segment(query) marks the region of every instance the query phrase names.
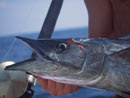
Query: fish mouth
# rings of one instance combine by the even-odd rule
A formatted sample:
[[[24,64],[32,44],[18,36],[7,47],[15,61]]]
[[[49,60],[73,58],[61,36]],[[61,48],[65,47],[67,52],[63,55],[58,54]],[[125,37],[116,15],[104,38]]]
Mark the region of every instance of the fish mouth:
[[[48,60],[52,60],[47,54],[44,50],[42,50],[39,48],[40,44],[41,43],[39,43],[35,40],[31,39],[18,36],[15,37],[20,40],[33,51],[36,55],[35,57],[40,58],[40,59],[44,58]]]
[[[17,63],[12,65],[5,68],[5,70],[17,70],[24,71],[29,74],[34,75],[32,76],[39,77],[45,79],[49,79],[57,82],[69,84],[77,85],[82,86],[80,85],[85,85],[86,83],[86,81],[84,80],[79,80],[75,78],[67,77],[63,75],[57,73],[51,72],[44,72],[36,71],[33,66],[37,67],[40,65],[33,65],[32,66],[33,62],[37,61],[34,59],[30,59],[25,61],[19,62]],[[32,62],[32,64],[26,66],[26,65],[23,64],[25,63],[29,63]],[[48,61],[49,64],[51,61]],[[40,69],[42,68],[41,66]],[[30,65],[30,69],[29,67]]]
[[[45,49],[44,47],[49,45],[44,45],[40,43],[40,40],[35,40],[22,37],[18,37],[17,35],[17,38],[24,42],[27,46],[29,46],[36,54],[37,56],[38,57],[30,60],[24,61],[20,63],[17,63],[14,65],[7,67],[6,70],[19,70],[24,71],[37,77],[45,78],[46,79],[50,79],[58,82],[70,84],[81,85],[81,84],[85,85],[86,81],[85,83],[85,80],[77,80],[76,78],[66,77],[65,75],[61,75],[57,73],[50,72],[45,71],[45,69],[43,70],[46,72],[35,71],[37,70],[33,67],[37,67],[39,65],[35,63],[38,59],[40,63],[42,63],[38,69],[39,70],[43,68],[46,68],[45,67],[46,65],[44,67],[41,65],[44,65],[45,63],[43,64],[44,60],[46,62],[48,62],[48,66],[52,61],[55,64],[59,64],[59,62],[55,61],[56,60],[52,58],[48,55],[49,51],[45,50],[48,48]],[[51,68],[51,64],[50,67],[47,68]],[[30,66],[32,67],[29,68],[29,66]],[[47,41],[49,41],[48,38]],[[28,66],[29,69],[27,69]],[[24,65],[26,64],[27,66]],[[40,61],[39,59],[40,57]],[[45,40],[46,42],[46,39]],[[52,65],[53,67],[53,64]]]
[[[66,42],[67,42],[68,39],[47,39],[47,38],[36,40],[22,37],[18,36],[15,37],[20,40],[26,45],[35,53],[36,53],[36,57],[41,58],[39,59],[44,59],[49,60],[55,62],[58,60],[56,57],[57,60],[54,59],[56,58],[51,57],[52,54],[56,55],[54,56],[57,57],[56,53],[56,49],[55,49],[57,44],[59,43]]]

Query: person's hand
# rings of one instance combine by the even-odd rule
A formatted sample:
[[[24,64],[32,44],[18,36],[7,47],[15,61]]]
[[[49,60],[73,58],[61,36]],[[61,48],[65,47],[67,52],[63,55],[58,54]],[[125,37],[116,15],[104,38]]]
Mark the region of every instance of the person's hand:
[[[76,86],[67,84],[60,83],[50,80],[45,79],[38,77],[37,78],[39,83],[45,91],[49,92],[52,96],[60,96],[68,94],[73,93],[79,90],[81,87]]]

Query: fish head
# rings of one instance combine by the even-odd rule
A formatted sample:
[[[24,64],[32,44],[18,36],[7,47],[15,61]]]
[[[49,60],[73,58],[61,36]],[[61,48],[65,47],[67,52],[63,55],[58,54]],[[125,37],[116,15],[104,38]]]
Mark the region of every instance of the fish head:
[[[91,50],[95,49],[90,47],[91,44],[87,46],[84,45],[77,40],[73,39],[45,39],[35,40],[19,37],[18,38],[20,39],[32,49],[39,57],[39,58],[31,60],[24,61],[21,63],[16,63],[13,68],[13,66],[8,67],[7,69],[10,70],[8,69],[20,70],[25,71],[34,75],[37,76],[48,79],[51,79],[59,82],[72,84],[81,85],[91,84],[91,82],[99,77],[101,72],[102,66],[97,66],[102,64],[101,60],[104,55],[103,55],[99,52],[100,53],[95,53],[98,52],[97,50],[93,51]],[[38,59],[41,57],[42,57],[42,59]],[[96,46],[96,45],[97,44],[93,45]]]
[[[97,43],[92,43],[88,41],[88,43],[83,44],[81,40],[80,42],[80,39],[49,39],[47,40],[37,40],[37,41],[39,45],[37,46],[38,49],[35,48],[34,48],[37,52],[38,54],[44,56],[44,59],[47,59],[60,64],[64,66],[68,65],[71,66],[80,68],[81,71],[85,66],[85,71],[90,72],[90,70],[94,70],[98,72],[101,72],[102,66],[102,62],[104,58],[105,54],[104,53],[101,45]],[[40,52],[38,52],[38,51],[39,48]],[[32,45],[31,47],[33,47]]]
[[[46,39],[34,40],[26,38],[20,37],[16,37],[19,38],[21,40],[27,45],[35,52],[37,52],[35,53],[39,55],[38,56],[44,59],[46,59],[54,61],[64,65],[71,65],[78,66],[82,65],[83,62],[86,54],[84,53],[86,52],[84,46],[79,43],[76,42],[76,40],[70,38],[66,39]]]

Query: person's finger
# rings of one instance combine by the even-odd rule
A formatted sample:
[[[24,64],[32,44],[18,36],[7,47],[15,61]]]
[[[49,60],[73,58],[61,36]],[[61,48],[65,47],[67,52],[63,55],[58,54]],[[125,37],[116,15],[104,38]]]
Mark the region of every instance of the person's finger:
[[[72,85],[65,84],[64,90],[64,94],[70,94],[72,91]]]
[[[72,93],[76,92],[76,91],[80,90],[81,87],[72,85]]]
[[[56,86],[56,95],[59,96],[64,95],[64,89],[63,91],[65,84],[59,83],[57,81]]]
[[[52,81],[53,80],[48,80],[48,91],[52,96],[56,96],[56,82]]]
[[[45,91],[49,92],[52,96],[60,96],[72,93],[80,89],[80,87],[66,84],[55,82],[51,80],[44,79],[39,77],[37,77],[39,83]]]
[[[44,78],[37,77],[39,83],[45,91],[48,91],[48,80],[46,79],[42,79]]]

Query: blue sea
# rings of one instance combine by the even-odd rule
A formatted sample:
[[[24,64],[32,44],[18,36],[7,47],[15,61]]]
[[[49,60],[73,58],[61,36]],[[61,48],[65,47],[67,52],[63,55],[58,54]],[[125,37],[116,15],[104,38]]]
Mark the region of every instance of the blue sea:
[[[16,35],[6,36],[0,37],[0,62],[7,61],[11,61],[18,62],[26,59],[30,57],[32,53],[33,52],[20,41],[16,39],[15,40],[15,36],[22,36],[30,38],[37,39],[37,37],[39,33],[39,32],[35,33],[28,33]],[[83,88],[80,90],[72,94],[70,94],[63,96],[55,96],[55,97],[50,95],[50,94],[46,92],[40,87],[38,83],[36,83],[36,84],[33,88],[35,92],[34,98],[114,98],[115,95],[110,92],[101,90],[97,90],[89,88]],[[52,36],[54,38],[84,38],[88,36],[88,29],[86,28],[80,28],[76,29],[72,29],[60,31],[55,31]],[[14,44],[11,43],[15,42],[14,43]]]

